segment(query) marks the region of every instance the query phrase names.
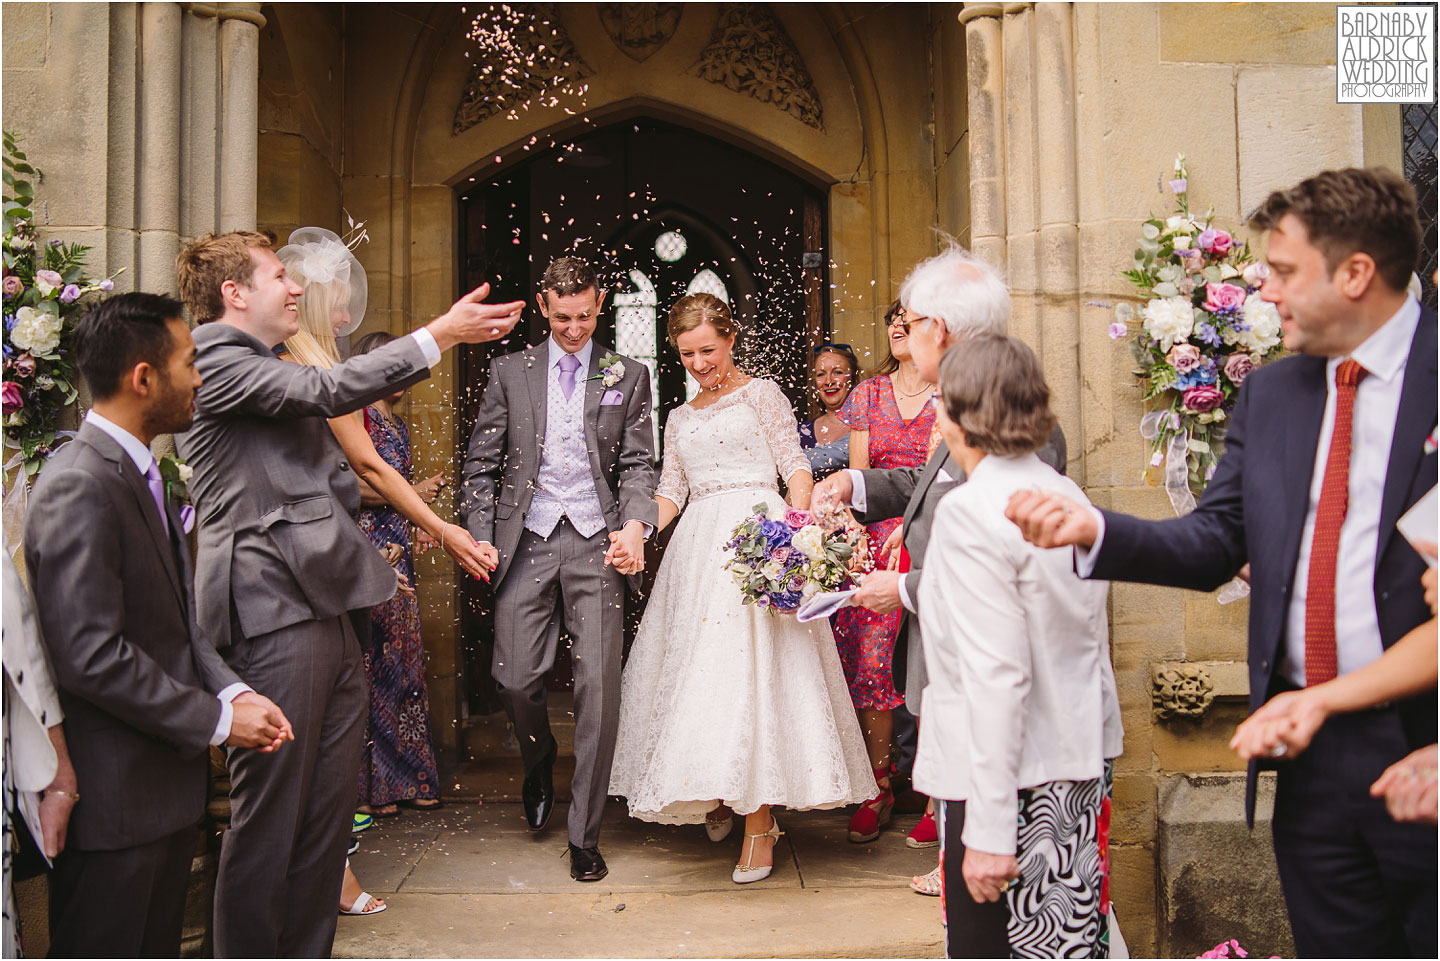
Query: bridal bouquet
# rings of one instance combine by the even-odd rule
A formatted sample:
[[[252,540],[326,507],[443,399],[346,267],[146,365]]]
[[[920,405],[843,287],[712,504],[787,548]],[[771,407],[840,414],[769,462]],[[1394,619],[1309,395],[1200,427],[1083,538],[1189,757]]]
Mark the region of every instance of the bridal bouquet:
[[[766,504],[756,504],[752,515],[738,525],[726,547],[735,556],[726,566],[740,588],[744,604],[753,604],[773,612],[792,613],[806,600],[819,592],[837,590],[849,580],[848,563],[855,551],[855,532],[842,525],[833,529],[819,523],[811,512],[787,508],[782,519],[770,519]]]
[[[1177,157],[1169,187],[1176,199],[1176,213],[1144,222],[1132,270],[1124,272],[1145,304],[1138,311],[1127,302],[1117,305],[1109,336],[1117,340],[1128,337],[1138,366],[1135,373],[1153,409],[1142,419],[1141,432],[1151,444],[1150,467],[1164,467],[1165,485],[1177,514],[1188,513],[1215,470],[1223,426],[1241,384],[1253,369],[1282,351],[1280,318],[1273,305],[1262,300],[1259,290],[1269,269],[1252,257],[1248,243],[1213,225],[1213,209],[1199,219],[1190,211],[1184,155]],[[1131,336],[1131,326],[1139,315],[1140,326]]]

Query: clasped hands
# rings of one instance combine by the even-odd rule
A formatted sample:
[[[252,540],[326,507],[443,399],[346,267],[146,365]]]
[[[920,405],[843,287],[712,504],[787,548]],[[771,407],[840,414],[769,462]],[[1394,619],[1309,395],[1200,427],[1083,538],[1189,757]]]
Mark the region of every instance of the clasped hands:
[[[619,531],[613,531],[608,534],[609,544],[604,556],[604,563],[615,568],[617,572],[628,575],[644,571],[645,560],[644,525],[639,521],[628,521]]]
[[[293,727],[279,707],[266,697],[253,691],[243,691],[230,702],[233,710],[230,734],[224,743],[232,746],[255,749],[258,753],[272,753],[279,749],[285,741],[294,741]]]

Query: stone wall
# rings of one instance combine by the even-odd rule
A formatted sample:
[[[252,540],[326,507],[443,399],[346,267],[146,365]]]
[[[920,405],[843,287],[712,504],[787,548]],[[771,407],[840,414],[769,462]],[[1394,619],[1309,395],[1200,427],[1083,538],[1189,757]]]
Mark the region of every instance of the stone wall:
[[[1399,165],[1398,109],[1336,105],[1333,54],[1334,7],[1326,4],[965,4],[958,17],[966,29],[971,226],[974,249],[1005,270],[1016,296],[1012,330],[1040,352],[1070,444],[1070,471],[1096,504],[1152,518],[1173,516],[1167,497],[1142,474],[1147,452],[1137,430],[1142,408],[1128,351],[1106,337],[1110,304],[1130,296],[1124,277],[1140,222],[1170,205],[1156,185],[1181,151],[1189,158],[1191,204],[1215,207],[1218,224],[1233,230],[1267,192],[1326,168],[1365,163]],[[1247,948],[1267,954],[1287,948],[1285,915],[1274,872],[1264,811],[1253,835],[1243,825],[1243,769],[1225,742],[1245,711],[1246,602],[1221,607],[1213,596],[1118,583],[1111,591],[1112,650],[1126,728],[1125,752],[1116,765],[1112,892],[1132,952],[1191,955],[1238,931],[1257,940]],[[1203,715],[1160,721],[1151,714],[1155,668],[1172,662],[1204,662],[1219,696]],[[939,206],[964,185],[941,176]],[[1213,849],[1210,857],[1196,857],[1198,838]]]

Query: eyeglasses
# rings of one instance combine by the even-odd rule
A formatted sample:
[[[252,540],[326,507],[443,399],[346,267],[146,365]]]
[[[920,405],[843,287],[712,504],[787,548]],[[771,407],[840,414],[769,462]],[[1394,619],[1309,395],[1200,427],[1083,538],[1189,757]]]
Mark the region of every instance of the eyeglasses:
[[[812,353],[817,356],[826,351],[834,351],[845,354],[853,358],[854,352],[852,345],[847,344],[830,342],[826,342],[817,345],[812,348]]]

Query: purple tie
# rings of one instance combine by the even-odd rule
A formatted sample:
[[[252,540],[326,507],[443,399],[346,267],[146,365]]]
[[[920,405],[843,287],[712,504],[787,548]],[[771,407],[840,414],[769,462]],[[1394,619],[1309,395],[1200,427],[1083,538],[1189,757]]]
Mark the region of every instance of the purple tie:
[[[162,526],[168,530],[168,520],[165,508],[165,496],[164,483],[157,464],[153,460],[146,474],[147,484],[153,497],[162,522]]]
[[[566,399],[570,399],[576,386],[576,373],[580,365],[579,359],[573,354],[566,353],[559,359],[560,372],[559,383]]]

